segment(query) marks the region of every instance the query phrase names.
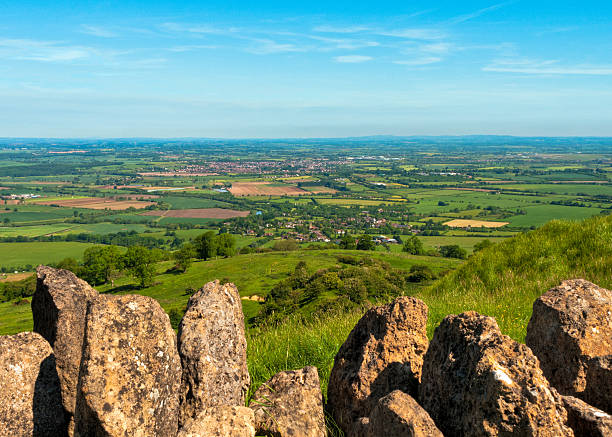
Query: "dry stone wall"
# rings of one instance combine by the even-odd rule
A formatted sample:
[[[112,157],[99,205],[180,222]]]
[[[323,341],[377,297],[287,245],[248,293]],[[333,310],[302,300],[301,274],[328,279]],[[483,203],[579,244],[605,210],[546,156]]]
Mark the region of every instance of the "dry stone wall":
[[[388,304],[370,309],[356,325],[336,355],[329,383],[327,405],[323,404],[318,371],[313,367],[279,372],[255,391],[247,407],[244,400],[250,384],[247,366],[244,322],[238,289],[232,284],[209,283],[191,297],[177,338],[163,309],[149,297],[101,295],[70,272],[42,266],[38,270],[38,284],[32,303],[35,332],[0,337],[0,435],[20,436],[189,437],[252,437],[259,435],[282,437],[322,437],[327,435],[326,423],[342,428],[346,437],[463,436],[606,436],[612,433],[611,399],[612,387],[612,300],[609,291],[583,280],[569,280],[542,295],[535,303],[525,346],[502,334],[494,318],[471,312],[447,316],[436,329],[431,344],[426,337],[427,306],[417,298],[401,297]]]

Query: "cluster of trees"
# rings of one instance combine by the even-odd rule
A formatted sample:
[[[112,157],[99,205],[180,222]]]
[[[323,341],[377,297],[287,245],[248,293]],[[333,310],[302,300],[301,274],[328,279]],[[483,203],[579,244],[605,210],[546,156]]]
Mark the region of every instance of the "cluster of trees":
[[[230,257],[236,254],[236,242],[233,235],[226,233],[217,234],[213,231],[208,231],[195,238],[193,242],[194,250],[198,258],[205,260],[218,256],[225,257]]]
[[[74,258],[66,258],[58,263],[57,267],[73,271],[78,276],[93,285],[98,285],[108,283],[114,284],[114,280],[125,272],[138,280],[140,287],[147,287],[152,281],[156,272],[155,263],[169,259],[168,252],[158,249],[149,249],[143,246],[131,246],[124,252],[117,246],[108,246],[96,246],[86,249],[83,256],[83,261],[80,265]]]
[[[23,298],[31,296],[34,294],[36,287],[36,279],[35,274],[25,279],[18,281],[0,282],[0,302],[6,302],[15,299]],[[27,301],[23,302],[27,304]]]
[[[349,233],[345,233],[340,240],[339,245],[341,249],[352,250],[376,250],[376,244],[373,239],[371,235],[365,234],[362,235],[357,238],[353,237]]]
[[[415,265],[408,271],[392,268],[388,263],[368,257],[360,258],[349,256],[339,256],[338,261],[343,265],[319,270],[314,273],[309,273],[308,268],[305,262],[299,262],[292,273],[273,287],[267,297],[255,323],[266,323],[278,320],[306,305],[311,305],[310,312],[316,312],[320,304],[327,306],[335,301],[341,302],[343,306],[358,306],[364,304],[367,300],[374,301],[404,294],[410,284],[434,279],[435,275],[429,267],[424,265]]]
[[[449,258],[466,259],[468,255],[466,250],[458,245],[443,245],[438,250],[426,251],[423,246],[422,242],[418,237],[413,235],[405,240],[402,249],[403,252],[415,255],[430,255],[438,256],[438,255]],[[474,253],[492,246],[494,244],[490,240],[486,239],[478,243],[474,247]]]

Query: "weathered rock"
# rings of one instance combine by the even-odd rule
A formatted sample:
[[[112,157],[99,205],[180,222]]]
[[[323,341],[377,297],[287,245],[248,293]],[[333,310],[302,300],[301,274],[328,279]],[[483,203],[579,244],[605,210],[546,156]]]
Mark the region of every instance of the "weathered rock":
[[[325,420],[319,379],[316,367],[306,367],[299,370],[281,372],[275,375],[256,391],[250,403],[250,407],[255,411],[256,432],[279,437],[326,437]]]
[[[587,403],[607,412],[612,414],[612,355],[603,356],[591,359],[587,364],[586,386],[582,397]]]
[[[37,269],[37,287],[31,303],[34,325],[34,331],[40,334],[49,342],[53,349],[62,391],[62,403],[70,418],[74,414],[76,393],[82,349],[87,304],[99,294],[85,281],[78,278],[70,271],[57,269],[40,265]]]
[[[388,437],[444,437],[431,418],[423,408],[409,395],[397,389],[379,400],[378,404],[373,410],[369,419],[369,437],[376,437],[383,436]]]
[[[48,342],[38,334],[30,331],[10,336],[0,336],[0,435],[13,437],[28,436],[65,436],[67,432],[66,418],[62,407],[60,383],[57,373],[53,351]]]
[[[597,409],[577,398],[569,396],[563,396],[564,405],[568,415],[567,424],[574,432],[575,437],[607,437],[612,436],[612,416],[598,409]]]
[[[445,318],[435,332],[424,360],[421,385],[419,389],[419,401],[445,435],[478,436],[518,435],[535,436],[572,436],[572,431],[564,425],[567,417],[561,397],[549,384],[538,365],[538,361],[529,348],[501,334],[495,319],[471,312],[458,315],[450,315]]]
[[[534,302],[532,315],[527,330],[526,343],[540,360],[540,365],[547,379],[561,394],[582,397],[586,384],[587,362],[595,357],[612,354],[612,292],[581,279],[565,281],[542,295]]]
[[[208,407],[222,405],[244,405],[250,381],[247,365],[244,323],[241,300],[235,284],[222,284],[215,281],[208,283],[189,299],[186,312],[179,326],[178,346],[183,368],[181,391],[181,401],[180,424]]]
[[[255,437],[254,413],[252,409],[242,406],[219,406],[215,407],[211,407],[199,413],[196,418],[188,418],[185,425],[179,432],[177,437]]]
[[[360,319],[336,355],[328,387],[328,407],[337,424],[349,436],[358,431],[352,429],[355,421],[362,417],[367,417],[380,398],[397,389],[415,396],[420,381],[423,358],[428,346],[426,327],[428,311],[427,306],[420,300],[409,297],[401,297],[387,305],[372,308]]]
[[[75,417],[75,436],[103,436],[107,437],[122,436],[175,436],[177,432],[181,370],[179,357],[176,348],[176,339],[167,315],[155,300],[149,297],[128,295],[124,296],[101,296],[89,304],[85,331],[83,355],[78,387]]]

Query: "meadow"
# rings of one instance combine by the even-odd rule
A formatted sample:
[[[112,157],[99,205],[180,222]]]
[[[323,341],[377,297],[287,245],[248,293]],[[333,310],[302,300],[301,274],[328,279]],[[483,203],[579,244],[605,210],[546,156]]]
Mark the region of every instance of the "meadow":
[[[74,242],[25,242],[23,243],[0,243],[0,254],[3,267],[4,266],[19,268],[27,265],[34,266],[45,263],[55,263],[67,257],[71,257],[78,260],[82,259],[83,252],[93,244]]]

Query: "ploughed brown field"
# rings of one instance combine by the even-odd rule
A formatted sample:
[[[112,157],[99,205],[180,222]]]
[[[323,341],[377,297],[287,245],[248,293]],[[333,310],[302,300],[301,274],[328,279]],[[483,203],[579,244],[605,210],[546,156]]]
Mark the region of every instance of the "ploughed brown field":
[[[202,208],[200,209],[165,210],[153,210],[142,213],[141,215],[146,216],[172,217],[187,218],[215,218],[224,219],[238,217],[245,217],[249,215],[250,211],[241,211],[229,209],[215,208]]]
[[[296,186],[290,185],[280,185],[262,181],[258,181],[256,182],[234,182],[229,190],[234,196],[281,196],[285,195],[294,196],[305,195],[310,193]]]
[[[92,209],[126,210],[131,207],[138,209],[142,209],[153,204],[151,202],[132,200],[119,201],[112,198],[95,198],[68,199],[60,199],[45,201],[37,201],[36,204],[43,205],[58,205],[64,207]]]
[[[499,222],[487,221],[464,219],[456,219],[444,223],[444,225],[451,227],[456,227],[463,228],[470,227],[474,228],[478,227],[495,228],[501,227],[510,223],[506,222]]]

